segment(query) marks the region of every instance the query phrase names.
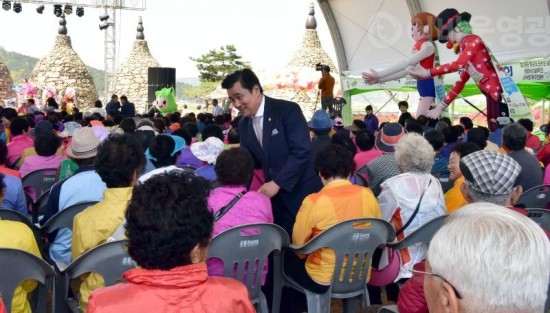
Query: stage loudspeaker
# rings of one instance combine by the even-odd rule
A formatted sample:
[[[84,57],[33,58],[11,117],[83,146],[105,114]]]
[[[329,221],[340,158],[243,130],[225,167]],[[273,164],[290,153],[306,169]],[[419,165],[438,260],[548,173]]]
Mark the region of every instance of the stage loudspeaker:
[[[148,70],[148,103],[150,104],[156,99],[155,92],[164,88],[168,88],[173,87],[176,91],[176,68],[149,67]]]

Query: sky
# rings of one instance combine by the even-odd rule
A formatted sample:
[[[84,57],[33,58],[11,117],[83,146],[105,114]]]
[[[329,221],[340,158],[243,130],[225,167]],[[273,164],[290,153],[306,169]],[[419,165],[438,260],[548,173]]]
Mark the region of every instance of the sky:
[[[323,46],[336,65],[336,59],[331,37],[321,11],[316,2],[310,0],[148,0],[145,11],[122,10],[116,15],[117,29],[117,62],[121,65],[127,58],[135,39],[138,17],[142,16],[146,39],[152,54],[163,67],[175,67],[177,78],[199,76],[194,64],[188,57],[197,57],[211,50],[227,44],[235,45],[239,54],[257,70],[275,70],[285,65],[299,46],[303,37],[310,3],[315,2],[315,15],[318,25],[317,29]],[[43,57],[51,51],[57,33],[58,19],[53,13],[53,5],[47,5],[42,15],[36,12],[36,4],[23,3],[22,13],[0,10],[0,45],[8,50],[39,58]],[[103,13],[101,9],[85,8],[84,17],[77,17],[74,12],[66,17],[68,30],[74,49],[86,64],[99,69],[103,69],[104,43],[104,32],[99,30],[99,16]],[[72,0],[67,2],[93,3],[98,1],[90,0]],[[127,4],[134,0],[126,0]]]

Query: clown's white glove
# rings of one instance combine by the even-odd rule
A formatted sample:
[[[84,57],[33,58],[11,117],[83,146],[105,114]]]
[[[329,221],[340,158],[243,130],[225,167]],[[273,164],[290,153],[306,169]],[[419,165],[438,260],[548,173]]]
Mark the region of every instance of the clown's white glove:
[[[432,109],[427,112],[427,117],[434,119],[437,119],[440,115],[443,110],[447,108],[448,105],[444,102],[439,100],[436,100],[435,108]]]
[[[407,71],[410,76],[416,79],[423,79],[431,77],[430,70],[417,65],[415,65],[407,67]]]

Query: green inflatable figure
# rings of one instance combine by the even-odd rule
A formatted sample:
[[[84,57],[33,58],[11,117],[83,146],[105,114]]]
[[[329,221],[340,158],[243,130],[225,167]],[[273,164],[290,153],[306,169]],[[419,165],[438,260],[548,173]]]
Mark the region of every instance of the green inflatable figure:
[[[155,102],[155,107],[160,111],[162,115],[170,114],[176,112],[177,108],[177,105],[175,97],[175,92],[173,87],[168,88],[164,88],[155,92],[156,99]]]

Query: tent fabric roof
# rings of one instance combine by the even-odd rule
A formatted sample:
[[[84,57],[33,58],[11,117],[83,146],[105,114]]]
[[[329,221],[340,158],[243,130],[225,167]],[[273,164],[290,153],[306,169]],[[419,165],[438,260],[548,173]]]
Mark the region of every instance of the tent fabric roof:
[[[318,0],[332,35],[336,50],[340,71],[350,71],[355,74],[371,68],[382,69],[409,56],[414,43],[410,35],[410,24],[411,10],[417,9],[437,14],[446,8],[453,7],[460,12],[468,12],[472,14],[471,24],[474,32],[483,38],[501,63],[507,63],[539,57],[550,57],[550,13],[548,0],[527,0],[504,3],[498,0],[463,0],[458,3],[448,0],[437,1],[421,0],[348,0],[344,1],[334,0]],[[457,59],[453,53],[438,42],[441,62],[445,63]]]

